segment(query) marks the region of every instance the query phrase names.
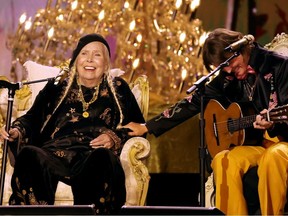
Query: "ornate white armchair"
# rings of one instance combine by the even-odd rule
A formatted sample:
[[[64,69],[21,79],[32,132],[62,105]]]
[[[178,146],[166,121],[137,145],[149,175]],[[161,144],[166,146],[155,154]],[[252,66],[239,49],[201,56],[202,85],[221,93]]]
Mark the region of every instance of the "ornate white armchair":
[[[278,34],[276,35],[271,42],[265,45],[265,48],[276,52],[282,55],[287,56],[288,56],[288,34],[283,32],[284,33]]]
[[[150,177],[148,170],[145,164],[146,159],[150,154],[150,144],[148,140],[142,137],[133,137],[126,142],[121,153],[120,158],[125,173],[126,183],[126,206],[141,206],[145,205]],[[46,82],[36,83],[37,84],[25,85],[21,89],[16,91],[13,109],[13,115],[12,120],[19,116],[23,115],[30,107],[39,91],[43,88]],[[58,67],[52,67],[41,65],[31,61],[27,61],[24,65],[27,73],[27,80],[31,81],[55,77],[59,72],[62,67],[67,66],[65,65]],[[135,96],[145,118],[147,118],[149,98],[149,83],[146,76],[142,76],[137,78],[134,82],[130,84],[131,89]],[[59,181],[56,192],[55,205],[73,205],[73,197],[71,187]],[[11,194],[10,180],[13,172],[13,168],[8,161],[6,167],[3,201],[2,205],[8,205],[9,198]],[[4,126],[7,107],[7,101],[8,94],[6,89],[0,89],[0,126]],[[115,75],[121,75],[121,70],[114,70]],[[2,162],[2,149],[1,147],[0,158]],[[4,79],[6,77],[0,77],[0,79]]]

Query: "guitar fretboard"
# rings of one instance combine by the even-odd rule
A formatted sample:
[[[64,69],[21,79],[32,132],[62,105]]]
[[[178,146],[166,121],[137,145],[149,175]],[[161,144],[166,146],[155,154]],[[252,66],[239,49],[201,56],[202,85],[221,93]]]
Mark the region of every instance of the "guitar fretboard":
[[[250,115],[252,116],[247,116],[237,119],[229,119],[228,122],[228,131],[232,133],[236,131],[250,127],[254,126],[253,125],[253,123],[256,119],[256,115]]]

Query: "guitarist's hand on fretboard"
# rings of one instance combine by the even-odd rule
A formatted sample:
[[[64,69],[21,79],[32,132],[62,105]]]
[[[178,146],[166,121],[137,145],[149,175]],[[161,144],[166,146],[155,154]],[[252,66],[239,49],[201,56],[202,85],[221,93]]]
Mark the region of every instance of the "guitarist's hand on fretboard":
[[[259,115],[257,115],[256,118],[255,122],[253,124],[254,128],[258,129],[262,129],[265,130],[270,128],[273,127],[274,123],[272,121],[268,121],[266,117],[265,119],[265,115],[266,115],[268,111],[269,110],[265,109],[259,113],[261,114]]]

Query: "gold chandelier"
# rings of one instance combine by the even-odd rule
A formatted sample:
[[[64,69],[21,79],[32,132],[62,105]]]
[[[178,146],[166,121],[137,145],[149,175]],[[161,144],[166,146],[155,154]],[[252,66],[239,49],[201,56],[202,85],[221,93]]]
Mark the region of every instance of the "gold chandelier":
[[[148,76],[151,87],[151,92],[163,96],[165,101],[169,103],[176,99],[175,97],[180,95],[199,78],[206,73],[201,60],[201,47],[206,37],[207,33],[203,30],[201,21],[195,17],[197,8],[200,4],[200,0],[100,0],[47,0],[46,7],[38,10],[35,16],[27,18],[25,13],[20,17],[18,28],[14,35],[10,36],[7,43],[12,52],[13,60],[11,73],[13,73],[17,63],[21,65],[28,60],[32,60],[42,64],[56,66],[70,58],[72,51],[80,37],[85,34],[95,32],[102,34],[115,47],[113,59],[113,67],[118,67],[126,72],[124,77],[129,82],[138,76],[144,74]]]

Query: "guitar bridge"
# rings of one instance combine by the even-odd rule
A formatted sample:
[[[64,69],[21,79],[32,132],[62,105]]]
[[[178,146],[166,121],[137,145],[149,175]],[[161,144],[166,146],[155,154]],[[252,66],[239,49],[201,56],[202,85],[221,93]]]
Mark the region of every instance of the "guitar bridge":
[[[215,139],[216,137],[217,146],[220,146],[220,144],[218,136],[218,132],[217,125],[216,116],[217,115],[213,114],[213,128]]]

